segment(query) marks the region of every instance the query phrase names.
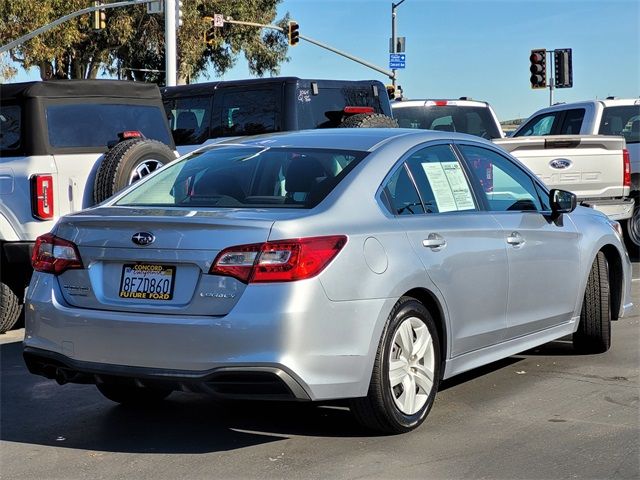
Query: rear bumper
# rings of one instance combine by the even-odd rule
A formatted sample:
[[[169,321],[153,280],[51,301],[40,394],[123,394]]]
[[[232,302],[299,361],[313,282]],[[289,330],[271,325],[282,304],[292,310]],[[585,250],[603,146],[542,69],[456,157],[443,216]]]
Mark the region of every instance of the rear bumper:
[[[282,284],[254,284],[248,286],[230,313],[224,316],[194,316],[84,309],[70,306],[65,301],[54,276],[36,271],[28,291],[26,310],[25,359],[34,353],[61,362],[60,367],[49,368],[45,361],[43,367],[31,367],[33,372],[49,377],[69,373],[62,381],[101,382],[100,375],[111,375],[141,380],[149,376],[156,380],[168,377],[181,389],[212,389],[211,380],[222,372],[249,373],[261,372],[292,380],[283,380],[293,398],[318,400],[366,396],[379,337],[386,318],[394,303],[395,299],[377,299],[334,303],[328,299],[318,279]]]
[[[578,199],[581,205],[600,211],[608,216],[611,220],[624,220],[629,218],[633,215],[634,199],[630,198],[621,198],[619,199]]]

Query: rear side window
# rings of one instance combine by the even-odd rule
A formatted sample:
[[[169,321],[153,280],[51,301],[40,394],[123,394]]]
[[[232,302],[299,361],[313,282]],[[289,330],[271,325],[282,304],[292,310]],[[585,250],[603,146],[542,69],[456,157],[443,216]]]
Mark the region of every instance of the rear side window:
[[[0,152],[11,152],[19,149],[21,144],[20,140],[21,136],[21,115],[19,106],[5,106],[0,107]]]
[[[581,129],[585,113],[585,109],[572,109],[565,112],[565,115],[560,129],[557,134],[567,135],[572,134],[579,134]]]
[[[318,94],[314,95],[310,88],[301,87],[297,90],[295,101],[298,113],[298,129],[334,128],[339,126],[344,115],[344,107],[349,106],[372,107],[375,113],[383,113],[379,97],[374,97],[372,87],[357,87],[350,86],[341,88],[320,88]]]
[[[406,166],[403,164],[390,178],[385,186],[384,191],[388,201],[394,213],[398,215],[404,215],[421,214],[425,213],[422,203],[417,191],[414,183],[408,173]]]
[[[208,137],[211,117],[211,98],[207,96],[201,96],[199,97],[191,97],[179,98],[165,102],[165,108],[172,133],[176,145],[195,145],[203,143]]]
[[[414,106],[410,107],[397,107],[393,109],[393,115],[397,120],[401,128],[427,129],[465,133],[489,139],[501,136],[495,121],[488,108],[478,107],[448,106]]]
[[[603,114],[598,133],[605,135],[620,135],[625,137],[627,144],[636,143],[640,143],[640,105],[629,105],[627,106],[622,106],[608,107],[604,108]]]
[[[157,140],[168,145],[172,144],[166,125],[164,117],[165,113],[160,107],[128,104],[66,104],[62,105],[47,105],[46,110],[46,118],[50,145],[55,148],[73,148],[104,147],[118,141],[118,133],[126,131],[136,130],[141,132],[146,138]]]
[[[213,137],[224,136],[234,136],[253,135],[278,131],[277,113],[280,109],[277,102],[276,93],[273,89],[262,89],[258,90],[229,90],[222,93],[221,117],[216,119],[212,133]]]
[[[411,155],[407,161],[408,165],[417,185],[427,213],[442,213],[456,211],[474,210],[476,208],[471,188],[463,170],[457,158],[449,145],[438,145],[425,148]]]
[[[118,201],[117,205],[123,205],[246,208],[312,208],[323,200],[348,174],[359,161],[366,156],[366,152],[323,149],[270,148],[247,146],[221,146],[193,153],[167,167],[147,181],[142,181],[135,189]]]

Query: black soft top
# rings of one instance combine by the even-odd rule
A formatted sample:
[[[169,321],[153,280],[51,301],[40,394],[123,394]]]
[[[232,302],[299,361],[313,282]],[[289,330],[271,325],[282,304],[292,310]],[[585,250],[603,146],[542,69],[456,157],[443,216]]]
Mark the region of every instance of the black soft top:
[[[38,81],[18,83],[0,84],[0,101],[5,102],[12,100],[31,98],[72,98],[107,97],[144,99],[160,99],[160,93],[157,85],[144,83],[118,80],[52,80],[48,81]]]

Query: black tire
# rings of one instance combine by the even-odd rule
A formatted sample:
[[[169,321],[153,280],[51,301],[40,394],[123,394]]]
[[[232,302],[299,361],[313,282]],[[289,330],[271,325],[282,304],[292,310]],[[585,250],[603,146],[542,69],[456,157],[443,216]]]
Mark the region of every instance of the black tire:
[[[174,152],[166,145],[158,141],[137,138],[122,141],[109,150],[105,155],[98,169],[95,180],[93,196],[96,204],[102,202],[133,182],[163,165],[176,159]],[[137,172],[138,167],[143,167],[141,172]]]
[[[168,389],[146,387],[129,384],[104,383],[96,385],[101,394],[108,399],[114,402],[126,405],[145,405],[151,403],[156,403],[163,400],[171,394],[172,390]]]
[[[357,421],[365,427],[376,431],[393,434],[408,432],[418,427],[426,418],[433,404],[439,386],[441,359],[438,333],[433,319],[428,310],[418,301],[409,297],[402,297],[391,312],[388,319],[379,344],[367,397],[352,399],[350,403],[350,408]],[[394,348],[394,336],[403,322],[412,318],[417,318],[426,326],[433,345],[433,383],[425,404],[415,414],[406,414],[397,406],[394,397],[395,393],[391,386],[389,375],[390,364],[389,360]]]
[[[636,203],[632,217],[623,222],[621,222],[623,227],[625,244],[630,255],[633,259],[640,257],[640,205],[637,204],[640,200],[640,197],[635,197]]]
[[[357,114],[347,117],[339,126],[339,128],[398,128],[398,124],[396,120],[386,115],[377,113],[371,114]]]
[[[610,295],[608,273],[608,265],[604,254],[599,252],[591,268],[588,279],[583,302],[578,329],[573,335],[574,348],[581,353],[603,353],[610,349],[611,341],[611,326]]]
[[[0,334],[4,334],[14,326],[20,317],[22,306],[17,295],[8,285],[0,282]]]

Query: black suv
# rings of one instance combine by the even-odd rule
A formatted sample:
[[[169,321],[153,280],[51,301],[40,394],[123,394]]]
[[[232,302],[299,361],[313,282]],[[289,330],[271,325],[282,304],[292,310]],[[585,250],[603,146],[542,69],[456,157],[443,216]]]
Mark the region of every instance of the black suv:
[[[397,123],[391,118],[391,109],[385,86],[379,81],[310,80],[293,77],[276,77],[276,78],[213,82],[162,88],[161,92],[176,146],[199,145],[212,138],[241,136],[283,131],[339,127],[397,127]]]

